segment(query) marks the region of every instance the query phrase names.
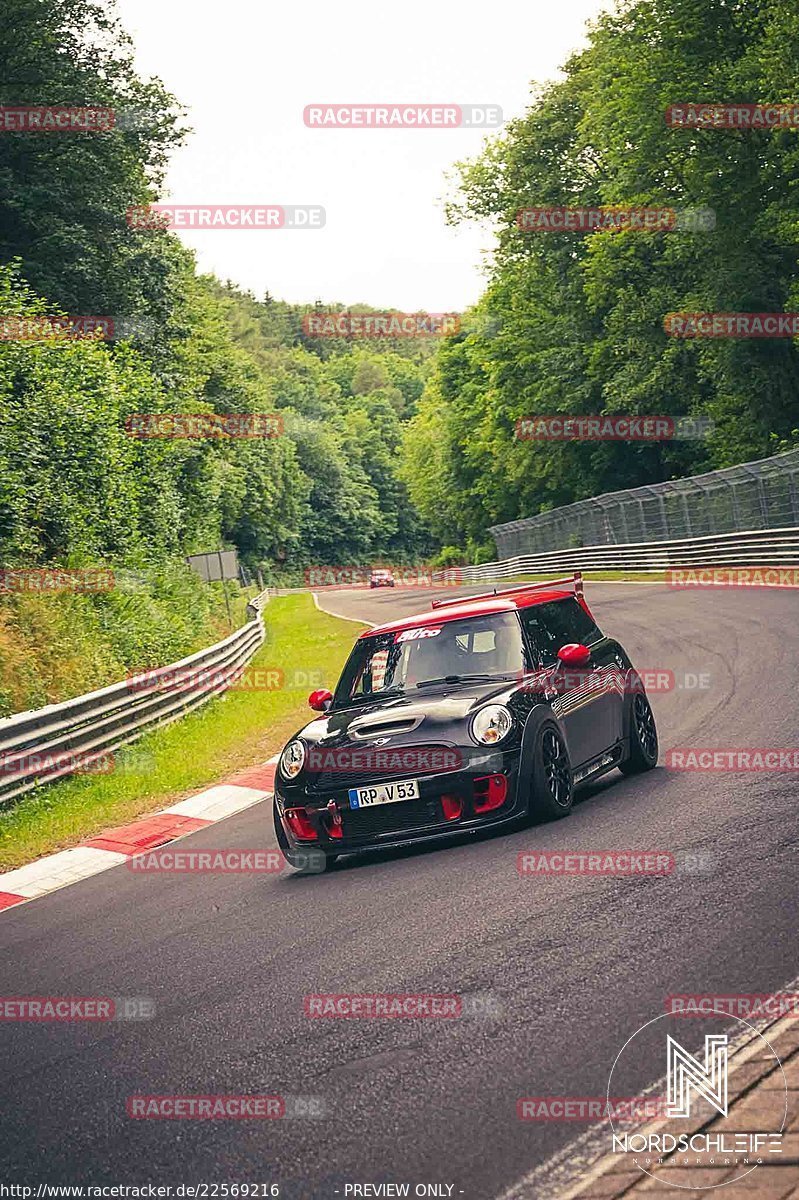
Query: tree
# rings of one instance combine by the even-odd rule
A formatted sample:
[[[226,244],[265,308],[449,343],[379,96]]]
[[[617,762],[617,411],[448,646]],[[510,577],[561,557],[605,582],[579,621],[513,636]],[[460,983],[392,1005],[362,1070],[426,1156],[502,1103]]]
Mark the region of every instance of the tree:
[[[587,48],[569,59],[563,79],[539,90],[529,111],[461,172],[461,195],[450,207],[451,220],[491,218],[498,226],[498,242],[487,292],[459,338],[446,345],[406,441],[405,472],[412,495],[442,536],[479,536],[485,527],[598,493],[762,456],[789,440],[797,423],[797,347],[792,341],[677,340],[664,333],[663,318],[673,311],[779,311],[797,304],[799,225],[794,214],[799,154],[797,132],[669,128],[663,116],[668,105],[688,100],[792,101],[799,72],[799,15],[776,0],[755,6],[714,0],[698,7],[689,0],[627,0],[615,15],[604,13],[590,29]],[[514,437],[515,421],[523,416],[604,413],[707,415],[716,425],[707,442],[629,443],[528,442]],[[596,206],[616,204],[715,210],[716,232],[521,232],[516,216],[523,206]],[[432,461],[448,482],[446,490],[424,478]],[[459,532],[448,513],[458,514]]]
[[[141,81],[134,69],[131,43],[107,7],[92,0],[6,0],[0,44],[0,104],[11,105],[93,107],[113,110],[116,120],[113,128],[100,131],[38,132],[3,132],[0,143],[0,262],[21,258],[25,277],[36,291],[70,314],[132,315],[146,312],[156,319],[166,319],[173,297],[174,273],[184,256],[178,241],[163,234],[130,229],[126,217],[127,208],[154,200],[162,182],[168,154],[183,139],[182,110],[158,80]]]

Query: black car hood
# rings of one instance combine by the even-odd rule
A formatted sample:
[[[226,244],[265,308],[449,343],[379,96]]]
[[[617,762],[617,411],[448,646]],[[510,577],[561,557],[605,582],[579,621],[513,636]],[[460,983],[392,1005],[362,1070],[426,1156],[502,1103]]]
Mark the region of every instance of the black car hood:
[[[464,722],[475,711],[489,701],[501,703],[518,688],[518,681],[497,680],[455,685],[444,685],[414,694],[335,710],[312,721],[295,735],[312,744],[337,745],[353,742],[368,744],[378,737],[388,737],[392,742],[404,739],[422,741],[460,739]]]

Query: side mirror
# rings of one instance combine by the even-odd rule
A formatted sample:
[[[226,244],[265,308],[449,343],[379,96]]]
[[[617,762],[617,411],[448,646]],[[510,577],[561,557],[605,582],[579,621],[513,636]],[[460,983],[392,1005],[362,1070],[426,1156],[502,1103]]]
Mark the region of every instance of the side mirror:
[[[585,667],[589,664],[591,655],[588,647],[582,644],[576,643],[570,643],[563,646],[558,652],[557,656],[560,662],[565,666],[575,668]]]
[[[311,709],[322,712],[326,712],[332,702],[333,698],[332,693],[326,689],[319,689],[312,692],[309,697],[308,702]]]

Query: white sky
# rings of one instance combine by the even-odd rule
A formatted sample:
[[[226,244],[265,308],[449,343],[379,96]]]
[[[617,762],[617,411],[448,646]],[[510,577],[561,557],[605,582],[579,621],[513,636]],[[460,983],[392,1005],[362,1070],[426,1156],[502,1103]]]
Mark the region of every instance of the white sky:
[[[490,229],[472,224],[451,230],[444,222],[442,198],[449,190],[445,176],[455,162],[478,153],[484,134],[470,129],[383,130],[307,129],[302,110],[309,103],[489,103],[501,105],[505,120],[524,112],[531,84],[555,77],[569,53],[583,43],[585,22],[599,13],[600,0],[500,0],[495,4],[333,3],[327,0],[275,4],[265,0],[118,0],[119,17],[136,44],[139,73],[158,76],[187,107],[194,133],[173,158],[164,202],[187,204],[318,204],[327,210],[324,230],[212,230],[180,234],[198,253],[200,267],[262,295],[266,290],[285,301],[363,303],[409,311],[461,311],[483,291],[482,258],[493,242]]]

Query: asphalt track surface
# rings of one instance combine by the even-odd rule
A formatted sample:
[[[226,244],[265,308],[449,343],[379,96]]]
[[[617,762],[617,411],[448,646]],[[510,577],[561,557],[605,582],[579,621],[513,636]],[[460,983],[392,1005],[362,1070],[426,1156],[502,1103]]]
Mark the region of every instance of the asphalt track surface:
[[[135,875],[122,866],[1,915],[0,994],[149,996],[157,1012],[149,1022],[41,1024],[6,1022],[0,1030],[0,1182],[170,1184],[225,1181],[278,1183],[283,1197],[343,1197],[345,1183],[410,1182],[453,1184],[452,1197],[492,1198],[573,1139],[581,1125],[519,1123],[515,1103],[520,1096],[603,1096],[613,1058],[635,1029],[661,1012],[668,993],[769,993],[798,973],[799,798],[795,773],[675,773],[662,768],[630,780],[614,772],[584,793],[567,821],[421,851],[408,849],[342,864],[326,876],[273,875],[187,876]],[[676,688],[652,696],[663,752],[670,747],[791,747],[797,745],[797,592],[747,589],[672,591],[661,585],[596,584],[587,593],[600,626],[622,641],[639,667],[675,671]],[[517,853],[530,850],[653,849],[712,853],[709,873],[635,878],[519,878]],[[490,994],[503,1008],[499,1018],[446,1020],[310,1020],[303,1013],[303,995],[314,992]],[[130,1094],[217,1094],[316,1096],[327,1105],[325,1119],[178,1121],[128,1119],[124,1102]],[[181,843],[191,849],[274,846],[270,806],[262,803]],[[325,593],[323,606],[373,623],[421,608],[430,594],[399,591]],[[685,673],[707,676],[705,687],[685,687]],[[642,1088],[662,1073],[655,1063]]]

